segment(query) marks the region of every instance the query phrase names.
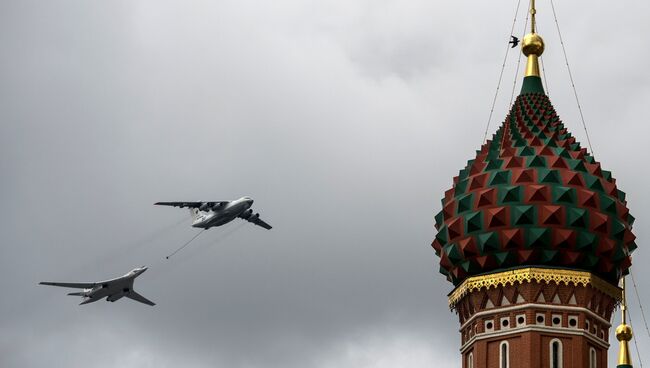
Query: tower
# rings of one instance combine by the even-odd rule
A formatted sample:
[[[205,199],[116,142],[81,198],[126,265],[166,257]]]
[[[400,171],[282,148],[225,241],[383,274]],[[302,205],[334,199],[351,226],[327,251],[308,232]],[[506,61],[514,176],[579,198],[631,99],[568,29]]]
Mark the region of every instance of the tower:
[[[457,312],[460,324],[462,368],[606,368],[612,313],[623,297],[619,282],[631,265],[630,255],[636,247],[631,229],[634,220],[626,206],[625,193],[618,189],[616,181],[571,134],[559,118],[543,88],[538,62],[545,46],[542,37],[536,33],[536,7],[531,0],[531,32],[523,38],[521,47],[527,61],[522,89],[500,128],[481,148],[453,180],[453,187],[444,194],[441,211],[435,217],[436,235],[432,245],[440,260],[440,270],[455,287],[449,295],[449,306]],[[627,347],[632,332],[623,320],[616,333],[621,343],[620,367],[631,367]]]

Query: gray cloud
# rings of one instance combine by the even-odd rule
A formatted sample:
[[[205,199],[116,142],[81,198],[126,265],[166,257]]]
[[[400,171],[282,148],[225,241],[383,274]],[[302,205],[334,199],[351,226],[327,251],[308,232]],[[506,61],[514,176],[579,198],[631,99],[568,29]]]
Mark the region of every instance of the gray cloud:
[[[438,273],[437,261],[429,245],[433,235],[433,215],[452,178],[479,147],[507,38],[515,2],[499,5],[460,1],[444,5],[430,2],[362,1],[182,1],[25,1],[0,3],[0,167],[3,173],[1,222],[0,364],[4,367],[83,366],[373,367],[458,365],[457,317],[446,309],[446,295],[452,287]],[[645,102],[650,97],[645,48],[647,2],[635,1],[587,9],[582,2],[556,4],[597,159],[611,170],[628,196],[640,245],[633,262],[644,264],[648,200],[642,193],[649,186],[645,168]],[[234,198],[241,195],[254,196],[257,208],[275,228],[269,232],[235,224],[208,232],[170,262],[163,257],[194,235],[183,212],[151,206],[157,200]],[[63,291],[36,286],[41,280],[94,280],[113,276],[144,264],[151,266],[135,286],[159,305],[151,309],[128,301],[77,306],[78,300],[64,296]],[[540,29],[548,44],[544,62],[552,100],[564,121],[581,141],[585,141],[548,5],[540,4]],[[509,60],[490,131],[494,131],[506,112],[516,65],[514,54]],[[639,343],[648,344],[636,305],[632,309]],[[650,300],[645,285],[647,270],[636,267],[642,299]]]

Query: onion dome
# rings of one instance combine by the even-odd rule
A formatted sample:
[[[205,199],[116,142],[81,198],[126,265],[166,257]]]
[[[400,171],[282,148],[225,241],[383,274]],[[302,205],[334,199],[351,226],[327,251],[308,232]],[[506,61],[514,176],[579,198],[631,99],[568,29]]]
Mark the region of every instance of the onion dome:
[[[522,90],[498,131],[481,148],[453,180],[453,187],[446,192],[442,202],[442,210],[435,217],[435,226],[438,232],[432,245],[440,259],[440,271],[456,286],[469,276],[498,272],[513,268],[534,266],[588,271],[616,285],[631,265],[630,253],[636,248],[635,237],[631,231],[634,220],[626,205],[625,193],[619,190],[611,172],[603,169],[590,153],[577,142],[559,118],[542,86],[537,61],[544,49],[543,39],[534,32],[534,17],[533,31],[523,39],[522,48],[528,59]]]

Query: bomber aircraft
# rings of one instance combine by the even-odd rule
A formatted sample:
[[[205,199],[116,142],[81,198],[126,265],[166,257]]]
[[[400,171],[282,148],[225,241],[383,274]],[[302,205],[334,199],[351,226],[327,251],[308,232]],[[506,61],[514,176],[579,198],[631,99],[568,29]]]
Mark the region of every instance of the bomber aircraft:
[[[107,301],[114,302],[123,297],[126,297],[153,307],[155,304],[133,290],[134,279],[147,270],[147,267],[143,266],[144,267],[136,268],[123,276],[109,280],[89,283],[74,283],[52,282],[40,282],[41,285],[55,286],[73,288],[80,288],[84,291],[70,293],[67,295],[78,296],[82,296],[83,300],[80,305],[86,304],[97,301],[105,297]]]
[[[229,201],[184,202],[158,202],[154,205],[172,206],[183,208],[188,207],[193,220],[192,227],[207,229],[214,227],[223,225],[232,221],[237,218],[243,219],[268,230],[273,229],[271,226],[259,218],[259,213],[254,214],[251,208],[254,200],[246,196],[235,200]]]

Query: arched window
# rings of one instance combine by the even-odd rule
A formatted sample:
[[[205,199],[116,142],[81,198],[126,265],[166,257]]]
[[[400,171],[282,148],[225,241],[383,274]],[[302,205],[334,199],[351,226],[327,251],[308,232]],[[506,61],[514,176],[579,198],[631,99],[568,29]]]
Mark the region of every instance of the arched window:
[[[499,367],[502,368],[509,368],[509,346],[507,341],[503,341],[500,345],[500,357],[499,362],[500,360]]]
[[[549,363],[550,368],[562,368],[563,364],[562,357],[563,359],[562,348],[562,342],[558,339],[553,339],[550,343],[550,355],[549,359],[550,365]]]
[[[590,347],[589,358],[589,368],[597,368],[597,359],[596,350],[592,347],[591,349]]]
[[[473,361],[473,353],[469,353],[467,357],[467,368],[474,368]]]

